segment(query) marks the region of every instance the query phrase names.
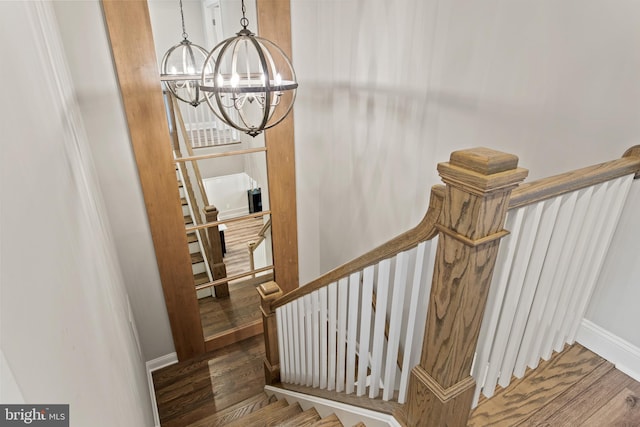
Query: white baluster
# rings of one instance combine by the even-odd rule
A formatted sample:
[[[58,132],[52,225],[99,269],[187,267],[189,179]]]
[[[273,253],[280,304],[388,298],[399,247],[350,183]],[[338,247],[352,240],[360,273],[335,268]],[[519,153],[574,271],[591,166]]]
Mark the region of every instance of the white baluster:
[[[552,277],[550,303],[545,309],[542,319],[541,331],[535,345],[541,357],[547,361],[551,356],[553,341],[556,332],[560,326],[563,311],[569,297],[569,291],[565,285],[567,276],[577,241],[586,215],[586,211],[593,189],[589,188],[571,193],[566,205],[561,209],[566,210],[567,219],[562,220],[567,222],[565,236],[562,242],[562,247],[556,262],[556,267]],[[530,360],[530,366],[536,367],[539,359]],[[562,228],[557,232],[562,234]]]
[[[337,366],[336,391],[340,392],[344,391],[345,381],[345,376],[346,336],[347,314],[348,290],[348,278],[339,279],[338,286],[338,321],[337,344]]]
[[[356,341],[358,325],[359,303],[360,277],[360,271],[350,275],[349,280],[349,296],[347,336],[347,356],[346,383],[345,392],[350,395],[354,390],[355,372],[357,345]]]
[[[363,276],[362,298],[361,307],[360,326],[358,371],[357,392],[357,396],[363,396],[366,392],[366,383],[369,360],[369,351],[371,328],[372,296],[373,296],[374,266],[370,266],[364,269]]]
[[[567,342],[571,344],[575,341],[576,335],[585,313],[596,283],[623,208],[633,180],[633,174],[609,182],[607,188],[607,198],[604,204],[600,209],[600,217],[597,225],[593,232],[594,237],[588,259],[582,276],[578,283],[582,284],[582,292],[577,293],[576,309],[572,311],[574,317],[567,320]]]
[[[306,362],[306,372],[304,385],[308,386],[312,386],[313,370],[313,346],[312,323],[311,316],[312,318],[312,308],[311,295],[306,295],[301,299],[304,300],[305,320],[305,342],[306,348],[305,352],[306,356],[305,360]]]
[[[291,319],[293,326],[293,337],[294,363],[294,379],[292,382],[296,384],[301,384],[302,373],[301,364],[301,352],[300,329],[301,327],[299,317],[299,306],[298,301],[294,301],[290,303],[291,315]]]
[[[319,300],[319,292],[316,291],[311,294],[311,301],[312,305],[311,312],[312,334],[313,340],[313,366],[312,387],[318,388],[320,384],[320,328],[319,321],[320,323],[319,313],[320,309]]]
[[[280,306],[276,311],[277,336],[278,340],[278,347],[280,358],[280,373],[282,382],[288,382],[288,363],[287,353],[285,350],[285,343],[288,338],[286,335],[286,328],[285,324],[286,320],[282,318],[284,310]]]
[[[328,324],[327,317],[328,290],[326,286],[319,290],[319,296],[320,312],[319,316],[320,328],[320,377],[319,386],[322,390],[327,388],[327,341],[328,337],[327,324]]]
[[[472,374],[478,385],[474,394],[473,407],[477,404],[479,398],[480,390],[489,398],[493,395],[497,382],[499,362],[492,368],[492,349],[500,319],[500,315],[508,283],[513,259],[517,248],[525,210],[521,209],[509,211],[506,218],[505,228],[511,233],[502,239],[495,266],[494,275],[490,287],[484,316],[479,336],[477,351],[475,361],[473,365]]]
[[[385,327],[387,300],[389,285],[390,267],[391,263],[390,259],[385,259],[380,262],[378,266],[378,275],[376,295],[376,311],[375,315],[372,354],[372,359],[369,397],[374,398],[378,397],[380,385],[380,381],[384,349]]]
[[[337,290],[338,286],[336,282],[329,284],[328,293],[329,318],[328,333],[328,355],[329,359],[328,368],[328,379],[327,390],[334,390],[336,387],[336,363],[337,351],[336,338],[337,332],[338,304]]]
[[[388,340],[384,378],[383,400],[388,401],[393,397],[395,385],[395,379],[401,326],[402,316],[402,306],[404,302],[404,296],[407,279],[408,257],[405,252],[401,252],[396,257],[395,273],[393,281],[392,304],[391,312],[389,320],[389,336]]]
[[[426,241],[418,245],[416,252],[416,259],[413,276],[412,285],[410,291],[410,301],[409,310],[406,327],[404,352],[401,371],[401,375],[398,400],[399,403],[405,403],[408,386],[409,375],[412,368],[411,363],[413,337],[414,335],[416,324],[420,291],[423,280],[422,274],[424,266]]]

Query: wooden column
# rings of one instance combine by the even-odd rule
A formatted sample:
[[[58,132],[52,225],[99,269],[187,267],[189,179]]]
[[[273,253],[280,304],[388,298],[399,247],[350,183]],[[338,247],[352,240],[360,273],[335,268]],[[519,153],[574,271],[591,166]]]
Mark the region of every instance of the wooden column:
[[[132,145],[136,160],[154,246],[175,348],[180,362],[205,352],[203,333],[179,195],[168,127],[151,30],[150,20],[146,1],[102,0],[103,9]]]
[[[257,289],[261,299],[261,308],[263,319],[263,323],[265,347],[264,369],[265,373],[265,384],[270,385],[280,381],[280,368],[276,318],[275,313],[271,308],[271,302],[283,295],[283,292],[275,282],[272,281],[259,285]]]
[[[208,251],[208,260],[210,268],[214,281],[227,277],[226,268],[223,259],[223,255],[219,228],[217,225],[212,227],[207,228],[208,237],[207,241],[209,246]],[[206,207],[205,208],[205,216],[206,222],[214,222],[218,221],[218,216],[219,212],[215,206],[211,205]],[[228,297],[229,295],[228,283],[226,283],[214,286],[215,294],[216,297]]]
[[[438,222],[439,238],[425,335],[420,364],[413,369],[411,375],[405,423],[410,426],[467,426],[475,384],[470,372],[500,240],[507,232],[503,228],[511,191],[527,176],[528,170],[517,167],[518,157],[484,148],[453,152],[448,163],[439,164],[438,171],[446,185],[445,198],[442,214]]]
[[[274,274],[279,286],[287,292],[297,288],[299,283],[296,192],[294,126],[293,111],[282,122],[265,132],[265,142],[267,149],[267,162],[269,193],[272,224],[272,242]],[[291,53],[291,27],[290,0],[256,0],[258,35],[275,43],[293,60]]]

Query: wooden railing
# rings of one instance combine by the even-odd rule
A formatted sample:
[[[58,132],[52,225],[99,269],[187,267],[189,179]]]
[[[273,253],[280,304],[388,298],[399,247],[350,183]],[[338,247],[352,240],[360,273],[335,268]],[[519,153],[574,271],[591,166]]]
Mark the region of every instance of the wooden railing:
[[[183,157],[194,158],[192,142],[193,135],[187,130],[180,105],[181,104],[171,93],[165,92],[165,99],[171,131],[177,170],[184,187],[187,204],[194,226],[218,221],[218,209],[209,202],[197,161],[180,161]],[[223,256],[221,248],[221,241],[217,225],[206,229],[199,229],[195,230],[205,261],[207,273],[211,282],[218,283],[214,287],[216,297],[229,296],[228,283],[221,280],[226,278],[226,268],[223,261]]]
[[[632,179],[640,172],[640,145],[629,150],[622,159],[518,186],[528,173],[517,166],[517,157],[483,148],[451,153],[451,161],[437,166],[446,187],[434,187],[427,214],[419,226],[364,255],[283,296],[274,282],[260,288],[267,350],[265,373],[268,383],[280,381],[365,395],[376,397],[380,383],[384,387],[382,399],[390,398],[397,389],[399,402],[404,402],[403,379],[408,378],[407,403],[395,415],[407,426],[464,426],[475,398],[482,392],[490,396],[497,380],[504,386],[513,374],[522,374],[527,365],[535,367],[541,355],[572,340],[585,310]],[[397,318],[414,319],[419,292],[410,291],[409,306],[397,308],[395,291],[388,311],[386,283],[393,265],[393,277],[407,275],[404,258],[422,259],[423,267],[431,262],[424,252],[425,242],[439,234],[431,281],[416,277],[430,269],[414,268],[413,279],[400,281],[430,288],[421,352],[414,350],[415,341],[406,338],[422,334],[420,325],[406,332],[404,359],[410,360],[411,376],[404,365],[400,367],[400,382],[394,379],[398,335],[390,334],[380,346],[381,330],[398,328]],[[392,361],[381,368],[377,359]]]
[[[271,242],[267,238],[271,228],[271,218],[269,218],[258,233],[255,240],[250,241],[247,245],[249,256],[250,270],[252,271],[256,269],[255,254],[256,251],[264,241]],[[267,266],[265,265],[267,264],[259,266],[262,267]],[[252,276],[255,277],[255,275]]]

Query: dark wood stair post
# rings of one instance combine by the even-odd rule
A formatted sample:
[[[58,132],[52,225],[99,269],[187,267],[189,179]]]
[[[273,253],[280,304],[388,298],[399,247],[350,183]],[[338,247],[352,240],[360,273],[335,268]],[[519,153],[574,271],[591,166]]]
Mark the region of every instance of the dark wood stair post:
[[[470,372],[500,240],[507,232],[503,228],[511,192],[528,174],[528,170],[517,167],[518,157],[484,148],[452,152],[450,162],[438,164],[438,170],[446,186],[443,210],[438,223],[439,237],[425,335],[420,363],[411,372],[408,401],[399,417],[408,426],[448,427],[467,426],[475,384]]]
[[[208,244],[210,268],[214,281],[227,277],[226,268],[223,259],[223,254],[219,227],[216,225],[207,229]],[[214,222],[218,221],[218,214],[219,212],[215,206],[211,205],[204,208],[206,222]],[[214,286],[215,297],[225,297],[229,296],[228,282]]]
[[[265,384],[270,385],[280,381],[280,368],[276,314],[271,307],[271,303],[283,295],[283,292],[275,282],[272,281],[261,284],[257,288],[261,301],[261,308],[263,320],[263,324],[265,347],[265,357],[264,361],[265,379]]]

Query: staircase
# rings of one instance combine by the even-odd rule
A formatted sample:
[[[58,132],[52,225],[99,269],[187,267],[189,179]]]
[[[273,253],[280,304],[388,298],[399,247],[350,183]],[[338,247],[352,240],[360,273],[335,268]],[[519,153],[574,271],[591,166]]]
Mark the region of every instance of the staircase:
[[[270,396],[262,392],[188,426],[191,427],[212,427],[221,426],[240,427],[261,426],[320,427],[343,426],[335,413],[322,418],[314,407],[304,410],[298,403],[290,404],[284,399],[279,400],[274,396]],[[355,426],[365,426],[361,422]]]
[[[205,259],[202,253],[202,248],[195,231],[187,233],[187,241],[189,248],[195,285],[196,286],[209,282],[210,280],[205,263]],[[188,202],[184,192],[184,187],[180,179],[180,175],[176,169],[177,176],[185,227],[193,226],[194,224],[193,219],[189,211]],[[211,295],[211,291],[207,289],[201,296],[199,292],[199,297],[209,296]]]

